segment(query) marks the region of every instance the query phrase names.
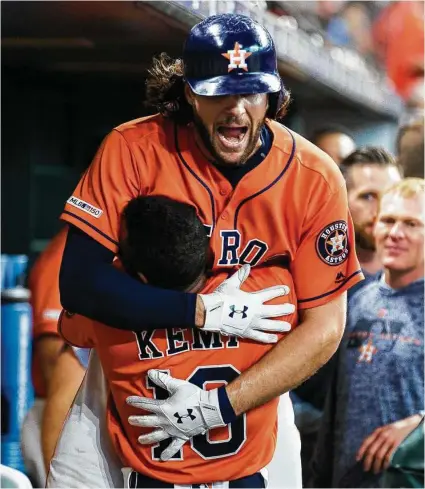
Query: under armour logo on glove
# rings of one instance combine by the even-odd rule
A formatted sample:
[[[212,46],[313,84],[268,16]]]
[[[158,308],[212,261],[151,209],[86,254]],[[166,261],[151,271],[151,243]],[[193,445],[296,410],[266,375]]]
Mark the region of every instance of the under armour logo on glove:
[[[187,414],[183,415],[179,415],[179,413],[178,412],[174,413],[174,417],[178,418],[177,419],[177,423],[179,424],[181,424],[183,423],[182,419],[186,418],[190,418],[192,421],[196,419],[196,416],[192,414],[193,410],[194,409],[187,409]]]
[[[246,263],[234,274],[215,289],[213,293],[200,295],[205,308],[205,323],[202,329],[206,331],[215,331],[227,336],[236,336],[264,343],[276,343],[279,338],[277,334],[271,334],[271,332],[287,332],[291,330],[291,324],[285,321],[270,319],[291,314],[295,312],[295,306],[289,303],[281,304],[265,304],[269,301],[278,297],[287,295],[290,288],[284,285],[276,286],[250,293],[239,289],[250,273],[250,266]]]
[[[230,308],[231,312],[229,315],[229,317],[233,318],[234,316],[234,314],[240,314],[242,315],[242,319],[245,319],[247,316],[246,311],[248,311],[248,306],[243,306],[243,310],[236,310],[235,307],[236,307],[235,305],[231,305]]]
[[[148,412],[150,414],[133,415],[127,419],[131,425],[154,429],[153,431],[140,435],[137,440],[143,445],[149,445],[171,439],[171,443],[162,452],[160,456],[162,461],[168,461],[191,438],[200,434],[204,434],[210,429],[217,427],[222,427],[226,425],[221,414],[219,401],[218,388],[206,391],[187,381],[174,378],[158,370],[148,370],[148,377],[154,384],[170,393],[170,397],[164,400],[134,396],[128,397],[126,401],[128,405]],[[185,417],[190,419],[185,422]]]

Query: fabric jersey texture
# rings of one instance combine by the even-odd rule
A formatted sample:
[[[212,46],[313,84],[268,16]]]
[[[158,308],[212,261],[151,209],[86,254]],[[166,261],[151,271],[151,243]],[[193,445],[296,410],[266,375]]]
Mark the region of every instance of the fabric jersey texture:
[[[183,448],[182,452],[168,462],[161,462],[158,457],[164,446],[142,446],[136,440],[143,430],[128,424],[127,417],[138,412],[126,404],[125,399],[132,394],[165,399],[168,393],[147,381],[147,371],[152,368],[163,370],[178,378],[186,379],[201,387],[209,389],[229,383],[240,373],[255,363],[273,346],[199,330],[181,329],[159,330],[138,334],[117,330],[78,315],[69,316],[65,312],[60,318],[59,329],[66,340],[79,346],[96,348],[112,395],[109,402],[107,415],[109,432],[116,451],[124,465],[155,479],[184,484],[232,480],[255,473],[267,465],[271,460],[276,444],[278,398],[240,417],[225,428],[215,429],[208,435],[197,436]],[[293,285],[288,271],[278,267],[257,267],[243,285],[243,290],[254,291],[279,283],[286,283],[293,291]],[[282,402],[288,404],[286,420],[280,419],[280,428],[293,427],[293,414],[288,395]],[[221,274],[209,280],[204,292],[211,292],[226,278],[227,274]],[[291,292],[289,296],[273,300],[274,303],[290,302],[296,304],[295,293]],[[295,313],[284,319],[296,325],[297,317]],[[293,438],[291,429],[287,436]]]
[[[66,240],[67,230],[65,226],[51,241],[47,247],[38,258],[31,270],[29,277],[29,288],[31,292],[31,303],[33,315],[33,343],[44,335],[58,335],[57,327],[57,323],[62,307],[60,302],[59,287],[59,271]],[[46,396],[46,389],[40,367],[40,361],[37,357],[37,355],[33,355],[32,364],[32,378],[36,396],[43,398]]]
[[[195,206],[210,238],[212,290],[241,264],[250,263],[256,275],[247,286],[255,290],[279,284],[289,285],[292,294],[286,299],[300,309],[316,307],[329,302],[363,278],[354,250],[354,230],[348,210],[345,183],[337,166],[328,156],[302,137],[273,121],[266,121],[273,136],[272,148],[261,162],[241,178],[234,188],[218,169],[208,161],[198,147],[193,126],[179,126],[159,115],[127,122],[113,131],[104,140],[92,164],[67,202],[62,219],[77,227],[115,254],[118,248],[122,210],[129,200],[140,195],[163,195]],[[147,384],[143,372],[150,368],[167,369],[173,375],[210,388],[230,381],[266,353],[270,346],[198,331],[175,328],[134,333],[113,328],[93,321],[98,353],[112,392],[108,411],[110,432],[117,452],[124,463],[153,478],[178,483],[192,483],[219,480],[231,480],[255,473],[270,461],[274,448],[276,432],[276,400],[239,418],[228,428],[218,430],[211,440],[205,434],[183,447],[182,460],[159,463],[158,447],[148,448],[136,443],[140,430],[128,424],[126,418],[134,412],[124,403],[127,396],[142,393],[148,397],[165,395],[154,386]],[[62,331],[68,340],[85,320],[63,314]],[[154,303],[158,316],[165,308],[160,294]],[[94,344],[80,344],[73,338],[75,345],[89,347]],[[261,274],[261,267],[267,267],[267,273]],[[284,318],[296,325],[295,318]],[[68,322],[68,334],[63,325]]]
[[[334,453],[332,487],[380,487],[381,475],[363,471],[361,462],[356,463],[355,456],[365,438],[377,428],[411,416],[424,409],[424,353],[423,349],[424,327],[424,280],[422,279],[400,289],[392,289],[382,280],[374,281],[354,295],[350,302],[346,332],[340,350],[335,405],[332,410],[335,414],[333,447]],[[324,446],[319,446],[317,451],[326,450]],[[327,424],[327,431],[331,430],[332,424]]]
[[[326,394],[334,372],[337,359],[337,354],[336,352],[322,368],[293,391],[300,400],[310,404],[316,409],[322,411],[324,408],[326,398]],[[350,300],[356,292],[370,283],[380,278],[382,271],[372,274],[362,270],[365,279],[353,285],[347,292],[348,308],[350,307]],[[302,432],[304,427],[299,427]],[[317,425],[321,422],[318,419]],[[304,408],[308,410],[307,406]]]
[[[105,138],[92,164],[67,202],[62,218],[80,229],[115,253],[118,247],[121,212],[128,201],[139,195],[166,195],[171,198],[194,205],[209,235],[213,262],[212,272],[232,268],[241,263],[249,263],[253,266],[271,259],[280,259],[288,264],[294,281],[299,308],[310,308],[326,303],[363,278],[354,250],[354,231],[348,210],[345,183],[337,166],[328,156],[302,137],[273,121],[267,122],[273,134],[272,147],[265,159],[241,179],[234,189],[226,178],[203,156],[196,143],[194,130],[191,126],[179,127],[160,116],[153,116],[124,124],[113,131]]]

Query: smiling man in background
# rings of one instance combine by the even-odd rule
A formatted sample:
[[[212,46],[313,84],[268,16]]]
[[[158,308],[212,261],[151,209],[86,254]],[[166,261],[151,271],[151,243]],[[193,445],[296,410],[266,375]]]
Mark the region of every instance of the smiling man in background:
[[[383,266],[383,272],[379,280],[373,281],[353,295],[348,312],[346,332],[340,347],[337,377],[327,404],[315,454],[313,487],[381,487],[382,471],[388,467],[391,456],[406,436],[417,427],[423,416],[424,402],[424,239],[425,205],[424,199],[425,183],[424,179],[410,178],[397,183],[382,195],[374,232],[377,252]]]
[[[379,196],[385,189],[401,179],[400,172],[392,155],[383,148],[373,147],[361,147],[350,154],[342,161],[340,168],[346,180],[349,207],[355,228],[356,250],[365,278],[348,291],[349,298],[353,295],[353,291],[357,290],[369,282],[376,279],[382,268],[382,264],[376,250],[373,234],[373,227],[378,209]],[[311,477],[309,468],[313,450],[315,446],[328,387],[331,379],[336,357],[334,356],[323,368],[294,390],[292,394],[296,415],[296,423],[301,435],[302,443],[302,460],[304,485]],[[335,280],[336,285],[344,282],[345,276],[337,276]]]

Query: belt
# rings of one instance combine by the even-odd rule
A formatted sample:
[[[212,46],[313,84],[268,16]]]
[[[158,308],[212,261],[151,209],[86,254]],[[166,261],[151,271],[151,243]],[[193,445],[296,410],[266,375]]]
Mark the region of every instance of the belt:
[[[134,471],[129,474],[128,485],[129,488],[140,488],[165,489],[174,488],[179,489],[197,488],[201,489],[203,488],[226,489],[262,489],[266,487],[265,479],[260,472],[245,477],[230,481],[209,483],[189,484],[176,484],[160,481]]]

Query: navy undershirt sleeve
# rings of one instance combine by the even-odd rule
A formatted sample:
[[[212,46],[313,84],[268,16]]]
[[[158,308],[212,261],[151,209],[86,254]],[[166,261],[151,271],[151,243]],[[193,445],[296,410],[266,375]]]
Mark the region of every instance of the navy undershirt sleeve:
[[[114,254],[108,249],[74,226],[69,226],[68,236],[63,256],[59,282],[62,307],[71,312],[77,313],[122,330],[141,331],[171,327],[194,327],[196,300],[196,294],[192,294],[149,286],[113,267]]]

